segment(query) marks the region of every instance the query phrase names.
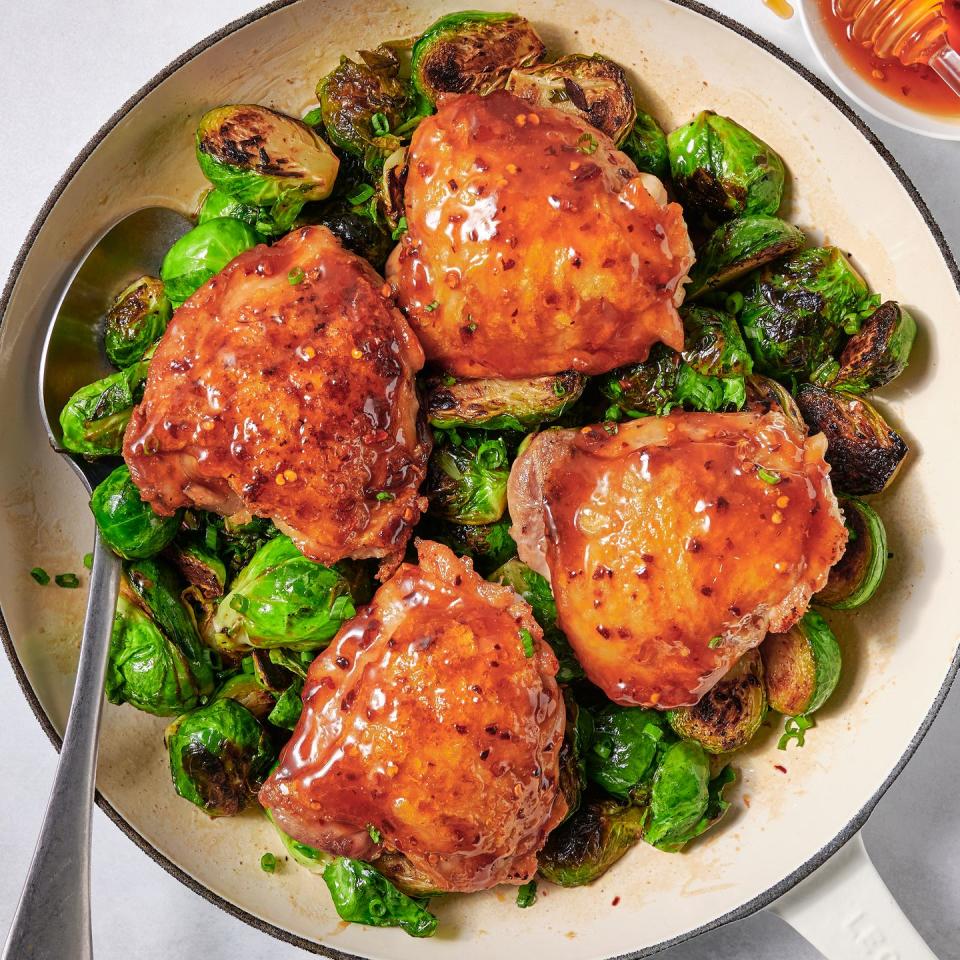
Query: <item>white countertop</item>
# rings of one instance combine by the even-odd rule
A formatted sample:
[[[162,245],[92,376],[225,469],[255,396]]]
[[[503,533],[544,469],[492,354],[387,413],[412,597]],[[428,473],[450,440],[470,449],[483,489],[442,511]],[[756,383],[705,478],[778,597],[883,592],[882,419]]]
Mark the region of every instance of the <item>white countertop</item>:
[[[0,80],[3,147],[0,173],[0,285],[38,209],[75,154],[124,100],[184,49],[258,5],[254,0],[123,0],[29,0],[2,0],[3,29],[0,33]],[[910,918],[942,960],[960,958],[960,735],[960,689],[956,687],[914,759],[880,803],[865,830],[866,843],[878,869]],[[304,954],[237,921],[188,890],[148,859],[97,810],[94,815],[93,896],[95,954],[99,960],[179,960],[188,956],[219,960],[295,958]],[[21,695],[7,660],[0,656],[0,701],[3,705],[0,748],[7,788],[0,793],[0,936],[7,930],[31,854],[54,771],[55,754]],[[960,253],[960,144],[926,140],[867,117],[867,122],[896,157],[924,196],[953,250]],[[820,955],[771,914],[761,913],[663,953],[664,960],[813,960]],[[820,74],[797,20],[781,21],[757,0],[716,0],[710,5],[748,25]],[[941,322],[960,322],[960,317],[944,317]]]

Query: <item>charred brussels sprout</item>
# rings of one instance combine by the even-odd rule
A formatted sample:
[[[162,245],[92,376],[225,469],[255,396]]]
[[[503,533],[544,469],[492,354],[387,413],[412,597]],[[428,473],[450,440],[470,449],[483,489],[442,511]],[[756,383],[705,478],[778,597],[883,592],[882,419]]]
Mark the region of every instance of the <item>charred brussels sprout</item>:
[[[231,699],[237,701],[255,717],[260,723],[264,722],[276,706],[277,700],[275,696],[261,681],[254,673],[241,672],[227,679],[216,694],[216,699]]]
[[[566,725],[564,738],[559,757],[560,770],[559,777],[559,788],[567,804],[566,818],[573,816],[580,806],[581,796],[586,784],[586,755],[593,738],[594,730],[593,718],[589,711],[580,707],[567,687],[563,690],[566,712]]]
[[[168,728],[165,737],[173,782],[178,794],[193,803],[211,817],[230,816],[237,814],[252,800],[273,759],[273,753],[265,731],[250,712],[234,699],[224,697],[177,718]]]
[[[176,536],[183,514],[182,510],[169,517],[163,517],[155,513],[150,505],[142,500],[126,465],[120,465],[93,490],[90,507],[104,541],[119,555],[128,559],[148,558],[158,553]]]
[[[163,334],[172,313],[171,304],[165,293],[162,281],[156,278],[147,276],[137,280],[126,288],[115,298],[106,315],[104,337],[105,351],[110,362],[120,369],[127,368],[141,360],[155,341]]]
[[[434,882],[425,874],[416,868],[406,856],[395,851],[384,850],[376,860],[376,869],[403,893],[413,898],[423,898],[432,896],[439,893]]]
[[[379,221],[371,218],[367,212],[358,210],[358,206],[349,202],[346,198],[336,198],[325,203],[305,208],[296,224],[308,223],[325,226],[338,238],[343,246],[367,260],[378,270],[382,272],[388,256],[395,245],[390,233],[382,227]]]
[[[461,427],[482,428],[488,430],[526,430],[559,417],[581,397],[587,380],[579,373],[566,372],[560,374],[518,380],[496,379],[458,379],[447,376],[432,377],[427,382],[426,408],[431,425],[438,428]]]
[[[550,882],[566,887],[580,886],[594,881],[604,873],[641,839],[647,815],[647,808],[621,804],[612,800],[592,799],[584,804],[571,816],[551,832],[545,845],[538,855],[539,872]]]
[[[506,84],[507,90],[532,105],[548,106],[579,115],[619,144],[631,129],[637,116],[633,94],[622,67],[613,61],[596,54],[592,56],[575,54],[562,57],[554,62],[512,70]]]
[[[368,55],[372,63],[358,63],[343,55],[337,67],[320,81],[317,88],[324,126],[332,143],[344,151],[364,158],[369,169],[378,169],[385,158],[401,145],[396,133],[413,111],[412,97],[407,83],[399,78],[399,58],[385,47],[378,52]]]
[[[179,542],[179,538],[170,545],[169,554],[185,579],[200,591],[204,598],[214,599],[223,595],[227,577],[226,565],[221,558],[197,538],[192,536],[184,538],[183,542]]]
[[[242,104],[224,106],[211,110],[201,118],[196,135],[196,155],[202,172],[213,185],[241,203],[266,208],[280,233],[289,230],[305,202],[324,199],[331,194],[340,163],[330,148],[311,128],[298,121],[261,106]]]
[[[764,668],[768,700],[773,709],[790,717],[809,714],[820,708],[833,692],[837,684],[841,668],[841,652],[837,640],[824,619],[814,611],[808,610],[802,619],[785,634],[769,634],[760,647]]]
[[[655,119],[651,115],[639,110],[635,123],[620,147],[633,161],[640,172],[650,173],[663,181],[669,173],[669,155],[666,135]]]
[[[806,431],[806,424],[792,395],[788,389],[777,381],[760,375],[751,375],[746,377],[747,400],[751,408],[755,408],[765,414],[772,409],[781,411],[792,423],[802,431]]]
[[[214,621],[215,630],[225,635],[225,642],[234,649],[285,647],[298,650],[318,649],[326,645],[336,633],[343,621],[353,616],[355,610],[347,581],[339,569],[327,567],[304,557],[288,536],[278,536],[263,545],[233,582],[231,591],[220,602]]]
[[[784,166],[780,157],[771,147],[733,120],[705,110],[688,124],[670,133],[667,138],[672,181],[685,210],[698,215],[707,223],[718,223],[743,214],[775,214],[780,207],[785,176]]]
[[[723,287],[753,270],[785,255],[796,252],[804,246],[805,236],[799,228],[775,217],[764,214],[750,214],[729,221],[721,225],[711,234],[698,254],[696,262],[690,274],[691,282],[686,288],[686,299],[692,299],[708,291]]]
[[[511,520],[505,513],[499,521],[489,524],[462,524],[428,516],[424,518],[422,535],[442,543],[451,548],[457,555],[472,558],[475,569],[483,575],[499,567],[516,555],[516,545],[510,534]]]
[[[427,29],[417,40],[412,50],[411,73],[420,112],[429,112],[441,93],[473,93],[486,94],[503,86],[512,69],[538,64],[545,51],[544,45],[532,26],[526,19],[515,14],[467,11],[445,15]]]
[[[887,301],[879,306],[864,322],[859,332],[848,340],[837,362],[829,360],[821,369],[821,376],[813,375],[814,381],[848,393],[862,394],[881,387],[895,379],[906,368],[916,334],[916,322],[908,311],[895,302]]]
[[[622,800],[634,800],[637,789],[648,781],[665,733],[669,731],[665,714],[639,707],[622,707],[611,704],[595,715],[592,742],[587,754],[586,767],[588,778],[608,793]]]
[[[174,243],[164,258],[161,268],[161,275],[167,295],[174,306],[179,306],[199,288],[241,253],[259,243],[260,239],[254,229],[242,221],[234,218],[222,217],[206,222],[192,229]]]
[[[599,378],[599,385],[601,393],[616,404],[618,409],[629,416],[661,413],[669,409],[675,398],[681,360],[679,354],[662,344],[655,344],[646,361],[617,369]]]
[[[823,432],[829,445],[825,457],[831,467],[831,479],[837,490],[857,496],[881,493],[895,476],[908,452],[908,448],[902,437],[890,427],[876,409],[862,398],[830,390],[811,384],[803,384],[796,395],[797,404],[812,432]]]
[[[500,438],[480,439],[470,436],[457,445],[451,444],[436,447],[431,457],[425,491],[430,499],[430,510],[435,514],[458,523],[469,524],[490,524],[500,519],[506,508],[506,492],[509,473],[509,464],[505,442]]]
[[[844,332],[851,333],[859,329],[861,318],[873,311],[873,300],[863,280],[837,247],[802,250],[757,272],[748,283],[740,319],[744,335],[759,371],[776,376],[808,376],[836,351]]]
[[[887,564],[887,538],[883,523],[879,516],[869,505],[855,498],[841,497],[840,501],[848,533],[848,540],[842,559],[831,568],[827,585],[815,596],[815,602],[823,606],[834,609],[852,609],[862,606],[873,596],[883,578]]]
[[[703,696],[696,705],[672,710],[668,715],[670,725],[679,737],[698,741],[708,753],[717,754],[734,751],[748,744],[759,729],[767,710],[762,661],[757,650],[751,650],[740,659],[727,674]]]
[[[134,407],[141,400],[148,371],[148,361],[140,361],[127,368],[84,387],[73,394],[61,412],[60,419],[63,446],[68,450],[89,457],[117,455],[122,451],[123,436]]]
[[[643,838],[653,846],[671,848],[688,840],[706,812],[709,800],[710,765],[706,754],[699,743],[689,740],[682,740],[669,746],[666,750],[654,778],[650,799],[650,816]]]
[[[424,905],[425,901],[412,898],[400,892],[392,883],[369,864],[345,857],[339,857],[324,868],[323,876],[338,914],[343,920],[377,926],[397,926],[413,937],[429,937],[435,933],[438,920]]]

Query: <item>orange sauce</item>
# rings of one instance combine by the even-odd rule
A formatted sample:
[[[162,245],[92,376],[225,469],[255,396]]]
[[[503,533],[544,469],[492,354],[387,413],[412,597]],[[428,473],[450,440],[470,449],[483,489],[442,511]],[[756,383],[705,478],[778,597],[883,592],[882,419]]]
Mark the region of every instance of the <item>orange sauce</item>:
[[[794,10],[788,0],[763,0],[764,5],[779,17],[785,20],[792,18],[794,14]]]
[[[843,21],[834,13],[832,0],[817,0],[820,12],[832,42],[855,72],[888,97],[913,109],[933,114],[952,116],[960,115],[960,100],[930,68],[924,65],[904,66],[899,61],[877,58],[872,51],[850,38],[851,24]],[[952,46],[960,49],[960,0],[944,0],[943,13],[949,24],[948,35]]]

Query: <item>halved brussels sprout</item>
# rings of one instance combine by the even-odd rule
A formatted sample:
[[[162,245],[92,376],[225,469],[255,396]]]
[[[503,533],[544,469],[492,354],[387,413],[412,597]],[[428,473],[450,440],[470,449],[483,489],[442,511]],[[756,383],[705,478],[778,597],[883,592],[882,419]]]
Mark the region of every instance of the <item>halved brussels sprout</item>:
[[[399,58],[386,47],[373,54],[360,54],[365,63],[358,63],[343,55],[338,66],[321,80],[317,88],[317,97],[320,102],[323,121],[328,137],[334,145],[347,152],[365,158],[368,169],[380,169],[384,159],[399,147],[398,131],[413,111],[413,102],[408,84],[399,78]]]
[[[564,56],[553,62],[530,67],[515,68],[510,73],[506,83],[507,90],[532,105],[552,107],[581,116],[597,129],[607,134],[617,145],[623,140],[634,124],[637,114],[633,93],[623,69],[619,64],[600,55],[573,54]]]
[[[297,863],[313,873],[322,874],[325,868],[333,859],[332,855],[294,839],[277,825],[270,810],[264,808],[264,814],[274,827],[290,857]]]
[[[746,653],[696,705],[672,710],[668,715],[670,726],[679,737],[698,741],[708,753],[715,754],[731,752],[748,744],[759,729],[767,710],[762,661],[758,651],[752,650]]]
[[[653,846],[672,848],[689,840],[707,810],[709,799],[710,764],[702,746],[693,740],[680,740],[667,748],[657,769],[652,786],[650,800],[650,816],[644,832],[644,839]]]
[[[403,218],[405,185],[407,177],[407,147],[402,147],[393,151],[384,161],[378,188],[379,201],[384,217],[394,230],[392,239],[398,239],[407,226]]]
[[[916,333],[916,322],[910,313],[896,302],[888,301],[879,306],[864,322],[859,332],[848,340],[840,356],[835,372],[824,382],[815,376],[815,380],[835,389],[849,393],[862,394],[886,385],[902,373],[907,365]]]
[[[215,699],[231,699],[236,701],[249,711],[260,723],[264,722],[276,705],[277,699],[270,690],[266,688],[254,673],[242,672],[227,679],[216,693]]]
[[[62,443],[66,449],[90,458],[120,454],[125,430],[135,405],[141,400],[148,371],[148,361],[136,362],[128,368],[81,388],[73,394],[61,412],[59,420],[62,433]]]
[[[776,217],[764,214],[749,214],[728,221],[717,228],[699,251],[696,262],[690,274],[690,282],[685,289],[687,301],[693,299],[705,292],[723,287],[753,270],[783,256],[800,250],[807,239],[799,228]]]
[[[506,508],[506,493],[509,474],[509,462],[505,443],[501,437],[478,439],[471,435],[460,443],[435,446],[429,465],[425,490],[430,500],[430,511],[436,515],[463,524],[493,524],[502,517]]]
[[[228,217],[222,217],[205,222],[189,231],[175,242],[165,256],[161,268],[161,275],[167,295],[174,306],[179,306],[212,277],[218,273],[239,254],[255,246],[260,242],[260,238],[252,227],[240,220]]]
[[[376,869],[392,883],[403,893],[412,898],[424,898],[439,894],[435,884],[423,873],[416,868],[406,856],[395,851],[384,850],[376,860]]]
[[[211,817],[230,816],[237,814],[253,799],[274,758],[274,754],[265,731],[250,712],[236,700],[223,697],[179,717],[168,727],[165,736],[173,782],[178,794],[193,803]]]
[[[874,595],[885,573],[888,559],[886,532],[881,518],[871,507],[862,501],[851,497],[839,497],[849,537],[842,559],[831,568],[827,584],[815,597],[815,602],[823,606],[834,609],[853,609],[863,605]]]
[[[685,346],[681,356],[685,363],[701,375],[719,378],[742,377],[752,372],[752,360],[734,317],[724,311],[704,306],[690,305],[681,308],[685,337]]]
[[[658,414],[668,409],[675,397],[681,359],[678,353],[662,344],[656,344],[652,348],[646,361],[619,368],[598,378],[599,388],[602,394],[616,404],[619,410],[630,416],[644,414]]]
[[[550,882],[566,887],[580,886],[594,881],[604,873],[640,840],[648,812],[646,808],[611,800],[591,799],[580,806],[576,813],[567,819],[551,832],[545,845],[538,854],[539,873]]]
[[[778,409],[797,427],[802,431],[806,431],[806,424],[793,396],[788,389],[777,381],[760,375],[755,374],[745,377],[748,403],[750,407],[758,409],[761,413],[766,413],[773,409]]]
[[[688,124],[673,131],[667,137],[672,181],[687,214],[699,215],[706,223],[719,223],[736,216],[755,213],[776,214],[781,203],[785,174],[782,159],[771,147],[733,120],[705,110]]]
[[[760,647],[764,668],[768,702],[773,709],[789,717],[809,714],[820,708],[833,692],[838,682],[842,661],[840,647],[832,631],[823,618],[814,611],[808,610],[801,620],[786,633],[768,635]]]
[[[214,620],[215,630],[226,635],[223,641],[235,650],[281,647],[297,650],[319,649],[329,642],[343,622],[356,614],[348,583],[340,571],[305,558],[288,536],[278,536],[263,545],[236,578],[230,591],[219,604]]]
[[[797,393],[797,404],[812,432],[822,432],[829,443],[825,458],[831,467],[831,481],[839,491],[857,496],[881,493],[895,476],[908,452],[908,448],[902,437],[888,425],[878,411],[863,398],[827,389],[811,384],[802,384]]]
[[[524,18],[515,14],[466,11],[442,16],[418,38],[413,48],[411,62],[412,82],[418,97],[419,112],[429,112],[441,93],[478,93],[482,95],[502,87],[513,68],[530,66],[539,62],[545,51],[544,45],[531,24]]]
[[[594,716],[594,731],[586,762],[587,777],[611,795],[623,800],[635,800],[638,789],[648,782],[665,733],[669,732],[666,716],[656,711],[638,707],[623,707],[610,704]]]
[[[364,862],[345,857],[338,857],[326,866],[323,876],[338,914],[343,920],[377,926],[398,926],[413,937],[429,937],[435,933],[438,921],[436,917],[425,908],[425,901],[412,898],[401,892],[371,865]]]
[[[586,755],[592,741],[594,732],[593,718],[589,711],[580,707],[568,687],[563,687],[563,693],[566,711],[566,724],[564,738],[560,753],[559,788],[567,804],[567,819],[575,814],[579,807],[582,793],[586,786]]]
[[[448,376],[433,376],[426,381],[425,405],[431,425],[438,428],[461,427],[482,428],[488,430],[511,430],[524,431],[559,417],[581,397],[587,381],[583,375],[569,371],[560,374],[518,380],[498,379],[458,379]]]
[[[328,145],[307,125],[262,106],[247,104],[221,106],[208,112],[201,118],[196,134],[196,154],[201,170],[212,184],[242,203],[266,208],[279,231],[289,230],[305,202],[325,199],[332,191],[340,163]]]
[[[197,226],[219,218],[229,218],[241,220],[263,237],[271,237],[286,232],[278,227],[266,209],[239,201],[219,188],[213,188],[204,195],[197,216]]]
[[[662,180],[669,175],[669,154],[666,135],[655,119],[645,112],[638,110],[636,121],[620,147],[634,162],[640,172],[650,173]]]
[[[185,534],[183,539],[176,538],[169,548],[169,554],[186,580],[198,589],[205,598],[214,599],[223,595],[227,577],[226,567],[223,561],[198,538]]]
[[[802,250],[761,269],[749,279],[740,320],[746,342],[754,357],[758,371],[776,376],[808,376],[836,351],[844,332],[851,333],[859,329],[861,319],[873,311],[875,303],[863,280],[840,250],[834,247]]]
[[[117,295],[106,314],[104,336],[105,351],[110,362],[118,368],[125,369],[141,360],[153,344],[163,333],[171,316],[172,308],[161,279],[145,276],[135,281]]]
[[[183,514],[182,509],[167,518],[155,513],[150,505],[141,499],[139,492],[130,475],[129,469],[125,464],[116,468],[94,489],[90,502],[90,507],[104,542],[119,555],[128,559],[147,558],[159,553],[177,534]]]

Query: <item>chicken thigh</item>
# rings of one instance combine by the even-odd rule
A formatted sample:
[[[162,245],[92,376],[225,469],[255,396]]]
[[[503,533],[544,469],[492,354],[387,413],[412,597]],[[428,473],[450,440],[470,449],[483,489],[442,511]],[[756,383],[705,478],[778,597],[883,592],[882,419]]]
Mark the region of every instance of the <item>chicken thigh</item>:
[[[757,645],[768,631],[784,632],[804,614],[811,595],[825,585],[831,566],[841,557],[847,535],[829,480],[823,435],[810,437],[779,411],[724,414],[680,413],[631,421],[608,433],[603,426],[541,432],[514,464],[509,483],[509,507],[520,558],[551,580],[561,625],[590,679],[618,703],[668,708],[696,703],[747,649]]]
[[[679,205],[668,202],[662,185],[655,177],[639,174],[634,164],[608,137],[578,117],[551,107],[536,107],[503,91],[483,97],[470,94],[446,98],[436,114],[421,121],[410,146],[405,192],[407,230],[387,265],[387,276],[422,343],[428,360],[457,376],[518,378],[574,370],[594,375],[645,357],[658,340],[682,350],[683,330],[676,308],[683,300],[683,282],[694,257]]]
[[[308,557],[329,564],[345,557],[383,557],[387,569],[399,562],[422,506],[418,491],[429,453],[429,440],[418,409],[413,377],[423,364],[423,352],[403,317],[387,297],[383,282],[363,259],[343,249],[326,227],[308,227],[292,233],[271,247],[258,246],[238,256],[177,310],[152,359],[142,403],[135,409],[125,435],[124,457],[143,498],[161,515],[191,505],[226,515],[270,516]]]
[[[471,891],[530,880],[537,867],[536,854],[567,809],[559,788],[559,753],[564,734],[565,708],[555,678],[558,664],[528,606],[510,588],[486,582],[444,545],[419,541],[419,567],[405,563],[311,665],[303,693],[304,708],[296,730],[281,754],[279,765],[261,789],[260,800],[283,829],[300,841],[334,852],[371,860],[384,851],[400,853],[438,891]],[[368,825],[377,829],[383,844],[372,841]]]

